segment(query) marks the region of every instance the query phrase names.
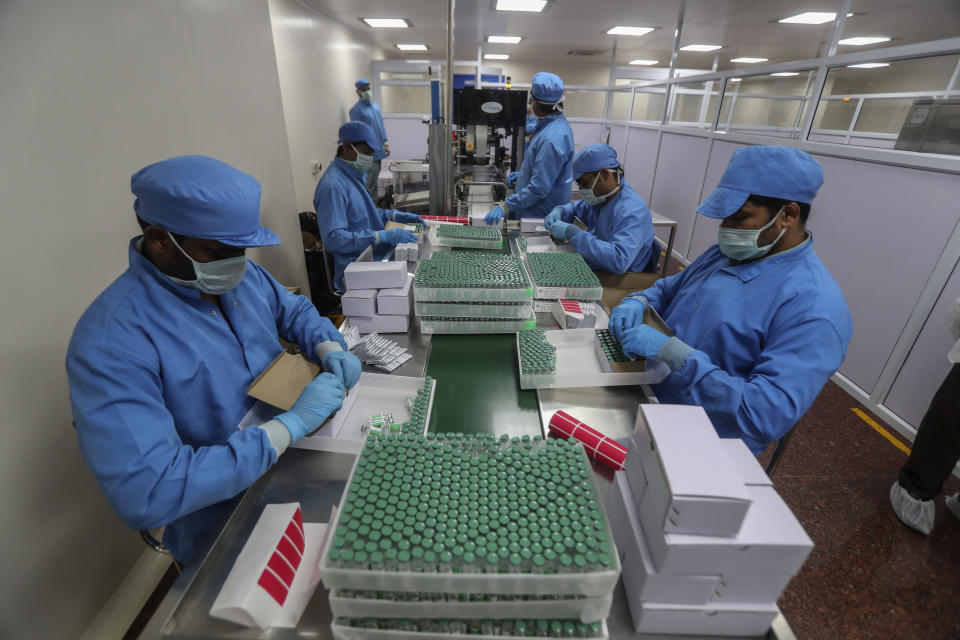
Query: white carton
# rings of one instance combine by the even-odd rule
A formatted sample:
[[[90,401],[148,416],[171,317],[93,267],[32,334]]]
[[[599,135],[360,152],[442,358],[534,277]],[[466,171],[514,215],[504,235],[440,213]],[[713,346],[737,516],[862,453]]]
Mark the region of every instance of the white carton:
[[[645,405],[639,407],[634,437],[634,441],[641,460],[648,484],[640,504],[640,520],[648,538],[665,532],[725,536],[735,535],[740,529],[750,505],[750,498],[741,477],[721,447],[719,438],[704,410],[699,406],[676,405]]]
[[[747,573],[722,575],[716,587],[710,598],[710,602],[733,604],[771,603],[777,601],[794,576],[774,574],[766,575]]]
[[[410,317],[407,315],[383,315],[375,314],[369,317],[349,317],[351,324],[362,334],[375,333],[406,333],[409,326]]]
[[[347,265],[344,271],[344,279],[347,290],[359,289],[400,288],[404,286],[407,278],[407,263],[402,261],[394,261],[384,262],[379,261],[375,262],[353,262]]]
[[[411,312],[412,298],[412,284],[414,280],[414,274],[408,274],[407,280],[404,286],[400,288],[390,289],[380,289],[376,298],[377,313],[381,315],[404,315],[409,316]]]
[[[356,289],[345,292],[341,298],[342,311],[345,316],[352,317],[368,317],[373,316],[376,312],[376,306],[375,301],[377,294],[377,289]]]
[[[703,606],[644,602],[630,603],[635,630],[639,633],[688,635],[765,637],[779,611],[775,604],[735,605],[713,604]]]
[[[521,218],[520,223],[520,231],[524,232],[546,231],[544,218]]]
[[[756,457],[740,438],[720,438],[721,445],[744,482],[747,486],[772,486],[772,481],[758,461]]]

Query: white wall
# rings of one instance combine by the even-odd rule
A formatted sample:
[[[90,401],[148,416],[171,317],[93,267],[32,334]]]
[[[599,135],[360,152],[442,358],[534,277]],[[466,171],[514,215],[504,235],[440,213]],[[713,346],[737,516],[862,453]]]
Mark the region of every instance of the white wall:
[[[0,461],[3,585],[0,589],[0,638],[76,638],[99,610],[144,547],[112,511],[81,459],[73,432],[64,369],[65,350],[75,322],[90,301],[127,267],[127,241],[138,233],[129,190],[130,175],[144,165],[180,153],[210,154],[253,174],[263,184],[262,219],[285,241],[281,247],[256,251],[253,256],[285,283],[307,285],[296,213],[302,208],[300,195],[313,191],[304,161],[316,154],[328,162],[342,103],[321,107],[321,89],[336,77],[338,99],[344,104],[353,96],[351,78],[370,57],[339,29],[311,23],[310,31],[323,40],[310,48],[293,23],[277,22],[285,90],[292,76],[312,74],[315,82],[283,103],[268,4],[257,0],[44,0],[6,0],[0,4],[0,171],[4,229],[0,261],[3,316],[0,349],[4,372],[0,393],[4,437]],[[272,3],[279,16],[299,15],[291,2]],[[297,139],[291,153],[284,122],[284,106]],[[314,109],[321,123],[311,124],[304,114]],[[320,64],[333,55],[335,64]]]

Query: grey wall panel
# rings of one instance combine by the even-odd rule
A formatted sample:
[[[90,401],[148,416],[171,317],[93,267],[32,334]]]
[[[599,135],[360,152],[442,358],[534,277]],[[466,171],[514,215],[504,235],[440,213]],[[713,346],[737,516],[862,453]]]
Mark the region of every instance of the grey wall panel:
[[[747,145],[731,143],[720,141],[715,141],[711,151],[702,193],[700,198],[700,202],[706,199],[716,187],[734,151]],[[716,243],[719,220],[696,214],[690,247],[687,254],[688,259],[693,260],[711,246]]]
[[[569,122],[574,136],[575,150],[578,151],[588,145],[601,142],[601,138],[603,129],[603,124],[599,122]]]
[[[932,397],[950,368],[946,355],[954,343],[948,328],[946,315],[953,303],[960,295],[960,264],[954,270],[900,371],[883,404],[912,426],[917,427]]]
[[[678,222],[675,245],[679,253],[684,254],[690,239],[700,183],[706,166],[708,141],[704,138],[667,133],[663,133],[656,174],[650,204],[651,209]],[[660,231],[657,235],[664,236],[664,232]]]
[[[852,315],[854,331],[846,360],[839,370],[862,389],[871,392],[959,217],[957,198],[960,193],[956,176],[947,174],[817,155],[824,168],[825,181],[814,204],[808,225],[815,238],[815,248],[842,288]]]
[[[657,159],[658,132],[653,130],[634,127],[630,131],[625,154],[619,156],[627,179],[636,192],[649,203],[651,194]]]
[[[614,148],[620,158],[624,156],[626,148],[628,128],[626,125],[609,125],[610,131],[609,145]]]
[[[386,129],[390,147],[391,155],[384,163],[395,160],[425,159],[427,152],[428,125],[417,119],[384,116],[384,124]]]

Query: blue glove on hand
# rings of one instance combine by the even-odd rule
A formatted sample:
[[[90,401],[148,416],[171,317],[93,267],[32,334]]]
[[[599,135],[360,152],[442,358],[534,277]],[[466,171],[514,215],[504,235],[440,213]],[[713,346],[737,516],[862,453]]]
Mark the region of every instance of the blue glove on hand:
[[[404,223],[415,223],[426,224],[424,220],[418,215],[410,212],[406,212],[397,210],[393,212],[391,219],[397,222]]]
[[[559,220],[553,222],[545,225],[552,236],[558,239],[567,239],[566,232],[567,228],[574,225]]]
[[[499,204],[487,214],[484,220],[486,225],[494,226],[498,225],[505,217],[505,213],[503,209]]]
[[[627,331],[637,326],[642,325],[644,312],[649,304],[645,297],[627,297],[617,306],[612,311],[609,318],[608,328],[613,336],[622,342],[624,336]]]
[[[507,178],[506,181],[507,186],[512,189],[515,188],[517,181],[519,177],[519,172],[514,171],[510,173]]]
[[[312,380],[305,388],[298,399],[290,410],[277,416],[276,419],[282,422],[287,428],[291,435],[291,442],[295,442],[318,428],[327,418],[341,407],[345,393],[343,385],[337,377],[330,373],[322,373]]]
[[[551,225],[562,220],[563,208],[559,206],[552,209],[549,214],[545,218],[545,227],[549,230]]]
[[[627,357],[633,358],[642,357],[648,359],[655,359],[663,346],[668,342],[669,337],[646,325],[641,325],[627,330],[620,341],[623,352]]]
[[[357,357],[346,351],[333,351],[324,356],[322,360],[323,369],[337,377],[345,388],[352,388],[357,382],[361,374],[361,363]]]
[[[416,235],[409,231],[399,228],[392,229],[379,231],[379,242],[392,245],[396,245],[402,243],[418,243],[418,239]]]

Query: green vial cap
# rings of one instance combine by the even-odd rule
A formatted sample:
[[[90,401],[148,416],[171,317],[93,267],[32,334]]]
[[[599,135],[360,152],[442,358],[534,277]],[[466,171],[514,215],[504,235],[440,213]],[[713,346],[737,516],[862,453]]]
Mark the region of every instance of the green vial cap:
[[[452,554],[448,551],[444,550],[439,554],[439,558],[440,562],[445,563],[450,563],[452,560]]]
[[[340,549],[334,548],[329,551],[328,558],[331,561],[336,561],[340,559],[341,553]]]
[[[571,566],[573,559],[569,555],[564,553],[558,557],[560,562],[565,568]]]
[[[411,556],[409,551],[401,550],[398,554],[397,558],[399,562],[405,563],[410,562]]]

